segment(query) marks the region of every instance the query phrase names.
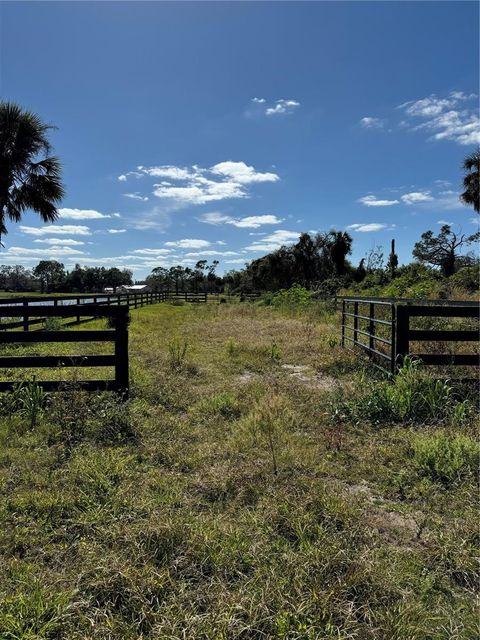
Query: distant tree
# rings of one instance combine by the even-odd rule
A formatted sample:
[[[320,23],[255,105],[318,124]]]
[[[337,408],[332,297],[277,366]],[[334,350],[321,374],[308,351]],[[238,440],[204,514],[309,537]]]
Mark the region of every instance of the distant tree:
[[[365,263],[365,258],[362,258],[358,266],[355,271],[354,278],[354,279],[357,283],[362,282],[365,278],[367,273],[364,265]]]
[[[480,213],[480,149],[477,149],[464,160],[463,167],[465,174],[463,181],[464,190],[460,197],[463,203],[467,205],[472,206],[477,213]]]
[[[368,273],[372,273],[376,271],[382,270],[384,267],[384,258],[383,247],[378,245],[371,248],[368,252],[366,258],[366,269]]]
[[[453,275],[462,262],[461,255],[461,249],[480,239],[480,232],[469,235],[463,234],[459,235],[452,231],[450,225],[443,225],[438,235],[434,236],[433,232],[429,230],[423,233],[420,241],[415,244],[413,251],[413,256],[422,263],[429,264],[440,268],[443,275],[447,277]]]
[[[0,288],[7,290],[20,291],[30,291],[34,290],[37,283],[33,277],[31,272],[20,265],[0,265]]]
[[[387,269],[391,278],[394,279],[398,265],[398,257],[395,251],[395,241],[396,240],[392,239],[391,244],[391,250],[389,256],[387,265]]]
[[[65,281],[66,273],[65,275],[64,265],[54,260],[42,260],[33,270],[33,275],[40,281],[42,293],[47,292],[57,291],[61,289],[62,285]]]
[[[14,222],[20,222],[24,211],[30,209],[38,213],[43,222],[54,222],[58,216],[56,205],[63,199],[64,192],[61,182],[61,169],[59,160],[50,154],[51,149],[47,135],[52,127],[43,123],[38,116],[31,112],[23,110],[16,104],[8,102],[0,102],[0,238],[7,233],[6,220],[10,219]]]
[[[350,235],[346,232],[333,230],[327,234],[326,245],[330,255],[334,270],[335,275],[343,275],[346,271],[346,258],[351,252],[352,245],[353,241]]]

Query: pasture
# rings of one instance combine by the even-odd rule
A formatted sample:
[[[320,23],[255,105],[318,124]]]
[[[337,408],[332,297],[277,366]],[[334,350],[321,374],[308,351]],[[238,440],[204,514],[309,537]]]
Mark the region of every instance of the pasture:
[[[476,546],[478,542],[476,392],[472,387],[441,381],[409,360],[394,383],[388,382],[358,355],[340,347],[340,318],[327,303],[315,303],[304,309],[263,307],[257,304],[190,305],[165,303],[132,310],[129,333],[131,394],[122,404],[114,394],[83,392],[75,385],[75,370],[52,372],[67,381],[64,392],[31,399],[28,389],[0,397],[0,638],[7,640],[59,639],[78,640],[188,639],[381,640],[471,640],[478,637]],[[21,347],[23,353],[51,354],[49,344]],[[95,320],[87,329],[105,328],[105,320]]]

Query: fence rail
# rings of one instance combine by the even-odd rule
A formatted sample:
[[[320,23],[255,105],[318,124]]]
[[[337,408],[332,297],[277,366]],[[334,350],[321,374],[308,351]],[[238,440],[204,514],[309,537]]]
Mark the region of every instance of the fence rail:
[[[86,390],[112,390],[127,395],[129,386],[128,367],[128,316],[129,310],[127,305],[111,306],[95,304],[88,305],[51,306],[42,308],[41,312],[44,317],[59,317],[66,318],[72,315],[79,316],[92,314],[96,317],[108,317],[113,319],[114,329],[100,330],[72,330],[32,332],[10,331],[0,333],[0,344],[57,343],[71,343],[114,342],[114,354],[92,355],[88,354],[70,355],[30,355],[26,356],[0,355],[0,369],[19,369],[63,367],[97,367],[114,366],[115,375],[113,379],[82,380],[77,383]],[[39,308],[31,306],[27,308],[2,306],[0,310],[0,319],[4,317],[35,317],[39,312]],[[39,380],[37,384],[46,390],[58,390],[63,388],[66,382],[57,380]],[[15,381],[0,381],[0,391],[10,390],[16,385]]]
[[[411,348],[411,343],[421,342],[448,343],[479,342],[478,323],[476,329],[466,328],[445,329],[425,328],[411,328],[410,318],[465,318],[480,321],[480,308],[479,303],[451,301],[445,306],[442,301],[428,304],[409,304],[404,300],[396,302],[379,299],[350,298],[342,297],[342,347],[348,343],[365,351],[375,366],[390,374],[394,374],[407,354],[420,360],[426,365],[480,366],[480,355],[476,353],[427,353]]]

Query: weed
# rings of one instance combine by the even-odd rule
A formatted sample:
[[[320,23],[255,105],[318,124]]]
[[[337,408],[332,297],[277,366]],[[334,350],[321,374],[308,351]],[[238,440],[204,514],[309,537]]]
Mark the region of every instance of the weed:
[[[46,317],[43,322],[43,326],[44,330],[49,331],[57,331],[61,330],[63,325],[62,322],[62,318],[60,317]]]
[[[286,443],[288,435],[288,430],[294,425],[294,419],[290,409],[289,402],[284,396],[276,394],[269,394],[256,402],[252,410],[246,419],[246,426],[252,438],[254,445],[259,445],[265,447],[271,457],[272,471],[276,476],[278,473],[278,465],[279,451]]]
[[[423,434],[416,437],[413,444],[414,452],[414,463],[420,474],[427,476],[432,480],[447,484],[460,478],[478,471],[480,460],[480,444],[468,436],[459,433],[452,435],[445,432],[441,432],[433,434]]]
[[[269,350],[269,356],[272,361],[277,362],[281,359],[280,351],[277,343],[275,338],[272,338]]]
[[[237,418],[240,414],[240,409],[238,401],[233,394],[224,392],[202,399],[194,408],[194,414],[197,416],[209,417],[219,415],[227,419]]]
[[[21,384],[16,393],[19,410],[20,414],[28,420],[30,429],[34,429],[37,424],[39,418],[46,406],[49,395],[36,382],[34,378],[33,380]]]
[[[226,351],[229,357],[233,357],[237,354],[238,350],[238,345],[233,338],[229,337],[225,344],[226,350]]]
[[[178,336],[174,336],[168,344],[169,364],[171,369],[176,370],[181,370],[185,365],[188,347],[188,341],[184,338],[182,339]]]

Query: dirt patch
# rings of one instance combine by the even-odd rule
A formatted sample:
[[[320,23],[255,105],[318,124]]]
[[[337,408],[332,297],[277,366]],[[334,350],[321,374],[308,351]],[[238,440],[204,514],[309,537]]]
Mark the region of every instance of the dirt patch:
[[[244,372],[236,377],[236,381],[241,384],[246,384],[257,378],[257,374],[253,372],[249,371],[244,371]]]
[[[293,378],[309,386],[326,390],[333,389],[338,382],[332,377],[316,373],[314,371],[309,365],[284,364],[280,367],[287,373],[289,377]]]

